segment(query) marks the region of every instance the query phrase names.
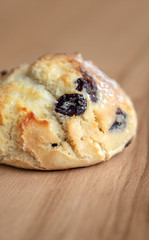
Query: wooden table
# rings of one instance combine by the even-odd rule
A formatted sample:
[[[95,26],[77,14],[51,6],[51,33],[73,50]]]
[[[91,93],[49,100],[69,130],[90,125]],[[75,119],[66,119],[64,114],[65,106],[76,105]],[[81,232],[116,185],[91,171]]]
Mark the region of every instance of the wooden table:
[[[0,11],[0,69],[7,69],[26,62],[31,62],[39,56],[47,52],[82,52],[85,58],[92,59],[104,72],[117,79],[133,100],[137,111],[139,123],[137,138],[129,147],[109,161],[92,167],[61,171],[44,172],[23,170],[0,165],[0,240],[78,240],[145,240],[149,239],[149,174],[148,141],[149,133],[148,129],[149,121],[149,48],[149,0],[77,0],[73,1],[67,0],[1,0]]]

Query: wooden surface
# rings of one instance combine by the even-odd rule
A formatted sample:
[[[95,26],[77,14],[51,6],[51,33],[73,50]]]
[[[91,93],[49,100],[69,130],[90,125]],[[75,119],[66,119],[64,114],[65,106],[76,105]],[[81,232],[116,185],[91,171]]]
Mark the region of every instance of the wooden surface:
[[[68,0],[1,0],[0,15],[0,69],[7,69],[26,62],[31,62],[39,56],[47,52],[82,52],[85,58],[92,59],[104,72],[117,79],[133,100],[137,111],[139,123],[137,138],[129,147],[110,161],[90,167],[63,171],[43,172],[22,170],[0,165],[0,240],[7,240],[60,240],[94,240],[98,239],[105,240],[149,240],[149,166],[148,151],[149,133],[148,129],[149,121],[148,113],[149,91],[149,0],[141,0]]]

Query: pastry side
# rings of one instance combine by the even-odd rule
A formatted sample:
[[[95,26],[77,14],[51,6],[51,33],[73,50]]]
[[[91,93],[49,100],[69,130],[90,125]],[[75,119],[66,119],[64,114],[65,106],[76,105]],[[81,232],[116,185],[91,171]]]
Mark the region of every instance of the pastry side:
[[[49,54],[42,57],[31,65],[24,65],[12,70],[9,73],[4,71],[0,73],[0,163],[28,169],[54,170],[59,169],[65,169],[92,165],[109,159],[114,155],[123,150],[125,147],[136,134],[137,122],[136,113],[130,99],[117,83],[102,72],[90,61],[85,61],[80,54]]]

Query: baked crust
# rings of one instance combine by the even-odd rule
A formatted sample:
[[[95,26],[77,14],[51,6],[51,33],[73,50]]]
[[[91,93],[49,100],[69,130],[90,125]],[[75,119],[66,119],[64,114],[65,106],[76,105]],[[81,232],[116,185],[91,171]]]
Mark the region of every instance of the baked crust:
[[[31,65],[24,65],[10,71],[9,73],[0,75],[0,163],[28,169],[51,170],[72,168],[92,165],[109,159],[114,155],[124,149],[125,146],[136,133],[137,121],[136,114],[132,103],[130,99],[124,92],[117,83],[102,72],[90,61],[85,61],[80,54],[49,54],[42,57]],[[55,111],[55,106],[59,98],[65,94],[82,94],[87,103],[87,107],[84,113],[78,116],[69,116]],[[76,81],[79,79],[85,79],[85,86],[78,90]],[[88,87],[92,87],[91,91]]]

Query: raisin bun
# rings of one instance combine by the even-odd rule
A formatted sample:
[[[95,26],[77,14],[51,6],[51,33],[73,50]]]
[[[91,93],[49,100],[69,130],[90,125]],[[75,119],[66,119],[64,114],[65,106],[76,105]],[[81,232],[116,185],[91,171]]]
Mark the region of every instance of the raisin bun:
[[[132,102],[116,82],[103,73],[90,61],[83,60],[81,54],[49,54],[44,56],[31,65],[24,65],[10,71],[11,72],[2,71],[0,75],[0,163],[28,169],[50,170],[63,169],[92,165],[109,159],[114,155],[123,150],[133,137],[135,135],[137,122],[136,115]]]

